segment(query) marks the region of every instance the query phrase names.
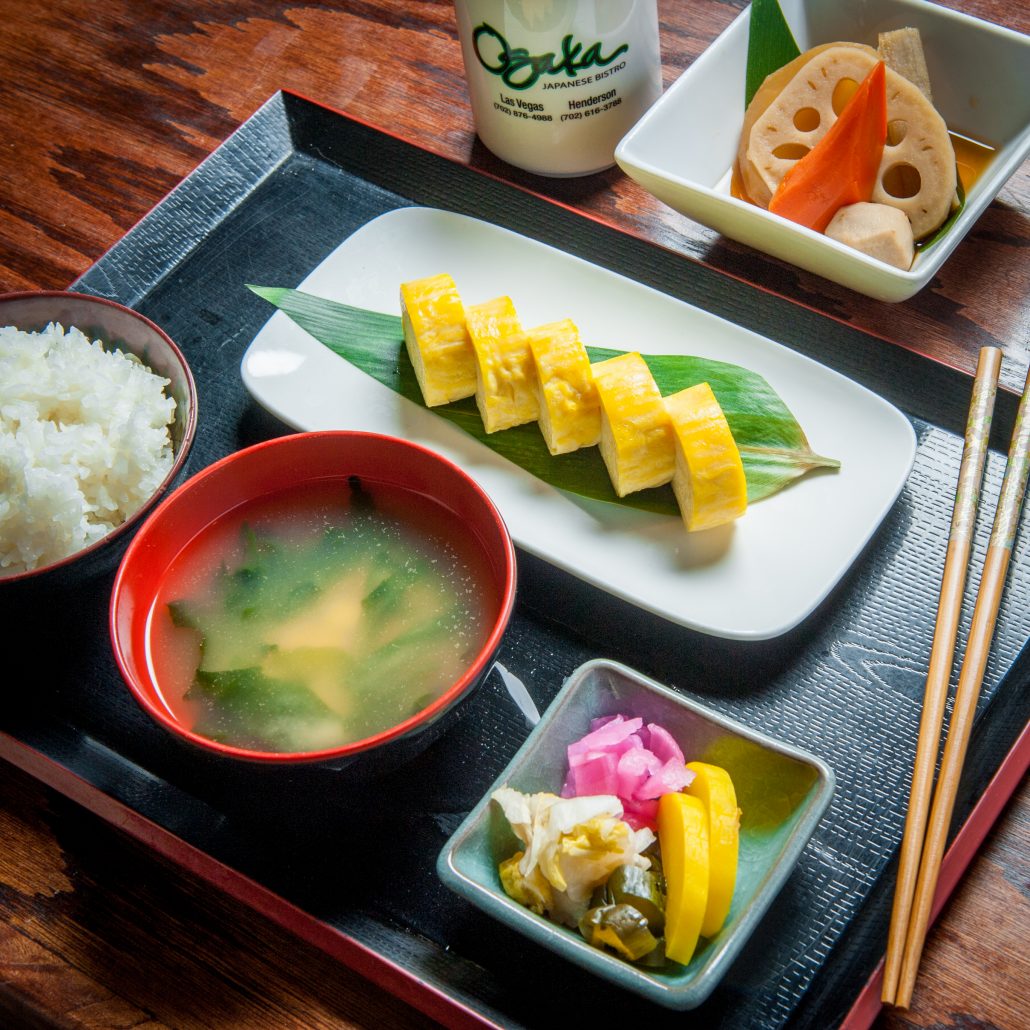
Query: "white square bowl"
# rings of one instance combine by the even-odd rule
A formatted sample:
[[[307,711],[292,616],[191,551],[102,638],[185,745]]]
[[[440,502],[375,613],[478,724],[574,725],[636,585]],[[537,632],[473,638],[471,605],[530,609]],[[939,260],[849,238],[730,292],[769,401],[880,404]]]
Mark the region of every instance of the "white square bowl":
[[[921,30],[936,105],[950,130],[995,147],[995,157],[969,191],[963,211],[944,237],[918,254],[910,270],[900,270],[730,195],[730,180],[744,114],[744,88],[750,9],[746,9],[661,97],[621,141],[614,156],[622,169],[665,204],[722,234],[874,298],[894,302],[910,298],[930,280],[1030,151],[1030,37],[921,0],[865,0],[860,4],[828,0],[781,0],[781,8],[802,52],[822,42],[851,41],[875,44],[880,31],[912,26]]]

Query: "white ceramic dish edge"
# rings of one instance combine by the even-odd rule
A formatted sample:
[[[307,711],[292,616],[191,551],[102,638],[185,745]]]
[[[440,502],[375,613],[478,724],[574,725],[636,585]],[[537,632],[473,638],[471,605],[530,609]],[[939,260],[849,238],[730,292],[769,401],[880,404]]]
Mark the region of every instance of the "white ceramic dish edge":
[[[663,169],[647,158],[649,137],[659,132],[669,133],[669,111],[687,106],[684,99],[701,86],[706,96],[733,95],[726,78],[728,68],[739,93],[739,110],[718,109],[734,135],[732,151],[736,149],[735,135],[743,115],[743,73],[751,8],[745,9],[678,79],[626,135],[616,149],[616,161],[628,175],[669,206],[731,238],[881,301],[898,302],[910,298],[931,280],[1010,177],[1030,153],[1030,121],[1000,148],[987,174],[974,186],[956,223],[943,238],[918,257],[911,270],[896,269],[811,230],[801,227],[729,195],[730,157],[721,162],[717,174],[698,180]],[[894,0],[899,10],[913,13],[905,22],[918,21],[921,14],[954,26],[955,33],[972,29],[1009,44],[1027,46],[1026,60],[1030,61],[1030,40],[1015,31],[958,12],[925,3]],[[818,0],[803,2],[792,6],[817,8]],[[816,41],[801,36],[798,43],[804,49]],[[709,121],[717,116],[709,111]]]
[[[691,339],[690,352],[737,362],[764,375],[794,411],[816,449],[845,461],[841,473],[811,476],[754,506],[736,526],[687,536],[680,520],[565,495],[513,465],[427,409],[400,398],[336,356],[279,312],[270,319],[245,353],[241,370],[245,386],[263,406],[296,429],[359,428],[403,436],[439,451],[469,472],[495,500],[518,545],[578,577],[670,621],[712,635],[744,640],[768,639],[792,629],[823,601],[864,547],[899,494],[914,460],[915,436],[908,419],[885,401],[834,371],[765,338],[580,259],[476,219],[423,207],[393,210],[364,225],[305,279],[302,290],[375,310],[396,311],[399,282],[448,268],[468,302],[508,289],[527,325],[575,314],[587,343],[604,345],[638,336],[647,340],[646,352],[684,352],[683,339]]]

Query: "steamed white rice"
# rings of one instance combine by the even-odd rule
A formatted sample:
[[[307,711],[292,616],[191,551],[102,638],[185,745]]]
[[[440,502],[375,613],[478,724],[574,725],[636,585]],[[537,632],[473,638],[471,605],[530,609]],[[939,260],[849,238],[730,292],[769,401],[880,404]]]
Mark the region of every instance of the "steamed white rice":
[[[10,326],[0,328],[0,577],[47,565],[99,540],[138,510],[164,479],[174,462],[169,426],[174,417],[175,401],[163,392],[169,381],[154,374],[134,358],[117,350],[105,351],[99,341],[91,342],[80,330],[53,323],[39,333],[27,333]]]

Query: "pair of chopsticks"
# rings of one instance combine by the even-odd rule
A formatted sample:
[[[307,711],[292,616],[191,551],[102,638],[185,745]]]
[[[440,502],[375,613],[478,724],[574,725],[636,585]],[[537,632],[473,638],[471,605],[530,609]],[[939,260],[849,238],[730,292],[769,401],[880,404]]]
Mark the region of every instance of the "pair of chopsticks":
[[[933,781],[985,461],[1001,361],[1001,350],[986,346],[980,353],[967,425],[930,658],[883,975],[882,1001],[905,1009],[909,1006],[924,945],[939,873],[976,708],[995,627],[1030,469],[1030,369],[1018,409],[1013,435],[975,605],[936,786]]]

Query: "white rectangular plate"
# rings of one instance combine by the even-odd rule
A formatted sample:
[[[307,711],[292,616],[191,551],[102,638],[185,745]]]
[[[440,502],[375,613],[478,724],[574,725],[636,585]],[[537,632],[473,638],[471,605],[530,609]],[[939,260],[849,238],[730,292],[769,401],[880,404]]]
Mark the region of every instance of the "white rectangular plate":
[[[243,382],[254,398],[283,421],[300,430],[355,429],[397,436],[425,445],[454,461],[480,483],[497,504],[517,545],[578,577],[670,621],[706,633],[734,639],[766,639],[788,631],[814,610],[852,564],[899,494],[914,461],[915,437],[907,418],[881,398],[830,369],[758,335],[614,273],[517,234],[476,219],[427,208],[403,208],[376,218],[349,237],[302,282],[301,291],[365,308],[398,314],[400,283],[444,271],[452,273],[464,302],[476,303],[501,294],[510,294],[526,327],[571,316],[587,344],[650,353],[688,353],[740,364],[763,375],[795,414],[815,452],[841,459],[840,472],[811,474],[780,493],[754,504],[735,525],[688,535],[680,519],[576,497],[553,488],[498,455],[433,412],[395,394],[324,347],[281,312],[275,313],[249,346],[242,363]]]

